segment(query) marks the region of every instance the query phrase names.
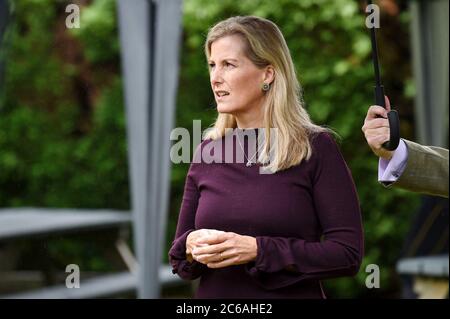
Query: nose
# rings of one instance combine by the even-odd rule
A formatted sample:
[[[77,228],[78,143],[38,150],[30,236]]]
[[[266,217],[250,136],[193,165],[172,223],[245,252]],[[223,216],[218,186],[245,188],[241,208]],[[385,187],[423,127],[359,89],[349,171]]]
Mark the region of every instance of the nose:
[[[223,79],[222,74],[219,68],[216,67],[210,71],[210,78],[211,84],[213,87],[217,85],[218,84],[223,83]]]

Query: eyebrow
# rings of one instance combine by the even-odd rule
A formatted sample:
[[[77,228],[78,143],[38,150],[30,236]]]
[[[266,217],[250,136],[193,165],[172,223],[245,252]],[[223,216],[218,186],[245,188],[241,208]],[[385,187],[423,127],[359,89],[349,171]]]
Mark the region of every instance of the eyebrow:
[[[231,61],[238,62],[238,60],[233,58],[226,58],[221,61],[227,61],[225,60]],[[210,60],[208,62],[210,63],[214,61]]]

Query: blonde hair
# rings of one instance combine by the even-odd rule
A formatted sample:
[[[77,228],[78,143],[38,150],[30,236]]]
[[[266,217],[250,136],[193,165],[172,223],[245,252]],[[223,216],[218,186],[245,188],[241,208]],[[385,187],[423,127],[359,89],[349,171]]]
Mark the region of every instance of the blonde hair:
[[[262,68],[270,65],[274,68],[275,76],[268,92],[266,92],[264,116],[265,140],[265,148],[258,158],[259,162],[265,162],[271,153],[270,164],[265,167],[273,172],[282,170],[301,163],[303,159],[307,160],[311,157],[312,149],[309,138],[312,134],[331,130],[314,124],[303,106],[301,88],[296,76],[294,65],[285,39],[276,24],[266,19],[254,16],[234,16],[218,23],[209,30],[205,44],[205,55],[209,61],[212,43],[222,37],[233,35],[238,35],[242,37],[246,45],[245,54],[257,67]],[[231,114],[219,113],[212,128],[206,132],[205,138],[216,139],[224,136],[228,128],[237,128],[236,118]],[[271,128],[277,128],[276,141],[274,149],[270,150]]]

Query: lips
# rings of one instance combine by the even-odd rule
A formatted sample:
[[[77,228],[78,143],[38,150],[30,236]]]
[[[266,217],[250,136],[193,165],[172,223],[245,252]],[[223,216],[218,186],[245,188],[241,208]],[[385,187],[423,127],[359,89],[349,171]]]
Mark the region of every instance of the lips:
[[[227,91],[222,90],[219,90],[215,91],[215,94],[218,99],[219,97],[219,99],[229,95],[230,93]]]

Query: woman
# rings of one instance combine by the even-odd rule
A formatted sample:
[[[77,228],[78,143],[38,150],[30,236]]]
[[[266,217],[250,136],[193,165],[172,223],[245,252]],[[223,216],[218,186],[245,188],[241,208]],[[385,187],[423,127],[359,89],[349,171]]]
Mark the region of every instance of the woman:
[[[174,273],[185,279],[191,280],[201,277],[196,298],[325,298],[321,284],[322,279],[343,276],[353,276],[358,272],[363,254],[363,238],[359,204],[352,177],[336,144],[327,130],[313,124],[301,103],[300,88],[289,51],[283,36],[275,24],[265,19],[251,16],[230,18],[217,24],[209,32],[204,46],[209,65],[211,87],[214,92],[219,113],[214,126],[196,152],[197,157],[209,145],[232,138],[233,151],[244,155],[245,163],[208,163],[202,160],[192,163],[188,173],[175,237],[169,255]],[[264,150],[257,146],[253,152],[241,136],[252,131],[258,136],[259,128],[264,134]],[[277,133],[276,146],[270,144],[273,127]],[[260,169],[262,165],[273,174],[261,174]],[[233,129],[231,135],[227,133],[227,128]]]

